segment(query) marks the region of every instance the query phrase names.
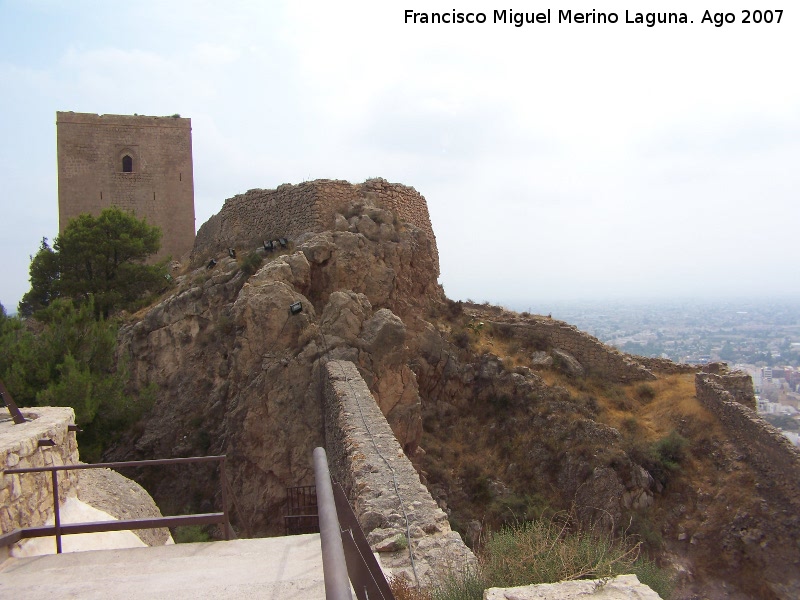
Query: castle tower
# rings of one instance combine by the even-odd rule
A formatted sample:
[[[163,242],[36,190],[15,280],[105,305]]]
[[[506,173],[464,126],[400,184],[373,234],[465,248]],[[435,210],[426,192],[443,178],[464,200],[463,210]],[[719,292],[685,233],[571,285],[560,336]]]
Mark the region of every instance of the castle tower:
[[[99,214],[103,209],[113,206],[132,212],[139,218],[145,218],[149,224],[159,226],[163,233],[161,250],[156,258],[169,256],[178,261],[191,250],[194,241],[195,229],[191,128],[191,118],[114,115],[100,115],[87,113],[57,112],[57,138],[59,229],[62,233],[69,221],[82,213]]]

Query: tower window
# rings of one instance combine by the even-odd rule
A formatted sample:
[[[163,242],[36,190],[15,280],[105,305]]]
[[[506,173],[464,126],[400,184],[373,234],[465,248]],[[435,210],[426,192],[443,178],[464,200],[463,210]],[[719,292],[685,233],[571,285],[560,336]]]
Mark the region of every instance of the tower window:
[[[122,172],[129,173],[133,171],[133,161],[131,155],[125,155],[122,159]]]

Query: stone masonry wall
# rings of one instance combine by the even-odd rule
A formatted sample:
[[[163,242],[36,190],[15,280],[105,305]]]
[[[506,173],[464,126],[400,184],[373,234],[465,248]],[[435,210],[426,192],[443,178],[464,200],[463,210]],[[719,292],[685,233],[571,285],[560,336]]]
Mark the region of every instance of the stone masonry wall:
[[[669,359],[664,358],[646,357],[636,355],[632,355],[633,359],[649,370],[665,374],[684,374],[695,373],[700,370],[699,366],[695,364],[676,363]]]
[[[295,185],[285,184],[274,190],[254,189],[226,200],[222,209],[202,226],[198,232],[191,258],[192,264],[198,265],[230,248],[248,251],[261,245],[263,241],[284,237],[292,240],[304,233],[333,230],[335,214],[344,212],[347,206],[357,201],[369,201],[381,207],[393,210],[401,221],[409,223],[423,230],[432,244],[437,276],[439,266],[435,239],[425,198],[413,188],[377,178],[356,185],[340,180],[316,180]]]
[[[475,565],[475,558],[456,532],[452,531],[446,516],[433,499],[395,438],[386,420],[354,364],[347,361],[330,361],[324,367],[324,387],[326,446],[331,473],[335,480],[341,483],[350,500],[360,524],[373,550],[379,553],[382,565],[396,575],[402,574],[415,583],[414,569],[421,585],[427,588],[449,573]],[[408,535],[404,510],[408,517]],[[410,550],[414,557],[413,569]]]
[[[621,383],[656,379],[653,373],[628,355],[604,344],[597,339],[564,322],[548,318],[532,318],[523,323],[513,323],[491,322],[492,327],[524,342],[530,346],[541,350],[553,348],[565,351],[575,357],[585,369],[601,374],[609,380]]]
[[[160,227],[163,233],[161,250],[156,258],[169,256],[178,261],[191,250],[194,240],[195,228],[191,122],[189,118],[91,114],[87,113],[57,112],[57,137],[59,228],[62,233],[70,220],[84,213],[96,215],[106,208],[115,206]],[[124,155],[132,158],[132,172],[123,172],[122,163]]]
[[[702,372],[707,375],[706,379],[715,382],[732,395],[734,399],[738,402],[754,411],[757,411],[757,406],[752,378],[746,372],[735,370],[731,372],[726,363],[711,363],[702,367]]]
[[[797,483],[800,479],[800,450],[775,428],[759,417],[755,411],[739,401],[735,396],[720,384],[725,382],[717,375],[699,372],[695,377],[696,394],[699,401],[716,415],[745,461],[762,474],[763,480],[759,492],[773,500],[776,505],[786,508],[793,506],[794,514],[800,514],[800,500]],[[796,534],[800,540],[800,529]]]
[[[0,464],[4,470],[55,465],[74,464],[78,462],[78,450],[75,433],[68,431],[68,426],[74,422],[74,412],[72,408],[53,407],[38,407],[24,410],[23,415],[31,420],[17,426],[10,419],[0,422]],[[0,476],[0,528],[4,534],[16,529],[40,526],[53,514],[52,479],[51,473],[4,474]],[[77,472],[59,472],[58,477],[60,503],[69,495],[75,493],[78,479]],[[49,439],[55,442],[55,446],[38,448],[39,439]]]

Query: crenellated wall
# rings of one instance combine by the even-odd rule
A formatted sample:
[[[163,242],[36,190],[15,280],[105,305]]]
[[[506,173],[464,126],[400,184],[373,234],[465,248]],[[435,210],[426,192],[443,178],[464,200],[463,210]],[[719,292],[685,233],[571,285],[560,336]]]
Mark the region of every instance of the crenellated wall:
[[[75,432],[68,431],[68,426],[74,422],[74,412],[72,408],[56,407],[37,407],[24,410],[23,414],[29,421],[17,425],[4,414],[0,426],[0,464],[4,470],[78,463],[79,458]],[[4,474],[0,475],[0,528],[3,534],[22,528],[42,526],[53,513],[51,473]],[[59,494],[62,503],[69,494],[74,494],[78,479],[76,471],[58,472]],[[38,447],[38,440],[47,439],[56,442],[54,446]]]
[[[244,249],[259,247],[264,240],[274,240],[282,237],[293,239],[306,232],[318,232],[335,229],[335,217],[354,202],[369,201],[380,207],[394,211],[400,221],[409,223],[424,231],[433,247],[437,277],[439,266],[435,239],[425,198],[411,187],[376,178],[356,185],[340,180],[316,180],[295,185],[285,184],[274,190],[254,189],[226,200],[222,209],[208,220],[198,231],[191,257],[192,264],[199,265],[208,258],[224,252],[229,248]]]
[[[577,359],[581,366],[612,381],[625,382],[655,380],[653,373],[630,356],[602,343],[596,338],[564,322],[548,318],[529,318],[523,323],[491,322],[493,329],[522,341],[531,347],[543,350],[553,348],[567,352]]]
[[[330,361],[323,367],[324,387],[326,447],[332,476],[343,486],[361,526],[373,550],[379,553],[382,565],[396,574],[402,573],[414,583],[414,569],[421,584],[426,587],[436,583],[437,578],[475,564],[475,558],[456,532],[451,530],[446,514],[438,507],[400,446],[386,420],[355,365],[347,361]],[[404,510],[407,515],[410,534],[408,538]],[[409,549],[414,557],[413,569]]]

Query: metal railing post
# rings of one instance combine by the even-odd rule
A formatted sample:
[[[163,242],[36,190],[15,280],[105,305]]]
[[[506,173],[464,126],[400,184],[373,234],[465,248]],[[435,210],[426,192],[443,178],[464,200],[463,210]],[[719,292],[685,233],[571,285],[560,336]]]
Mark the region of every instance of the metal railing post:
[[[340,527],[338,519],[329,469],[325,449],[318,447],[313,450],[314,467],[318,508],[324,579],[327,600],[352,600],[351,592]]]
[[[73,534],[160,528],[165,527],[169,528],[188,525],[223,525],[226,540],[233,536],[228,509],[227,480],[225,468],[225,455],[217,456],[194,457],[86,464],[74,464],[38,467],[26,467],[0,470],[0,475],[13,475],[51,472],[54,512],[54,525],[23,528],[0,534],[0,550],[23,539],[55,536],[57,553],[62,553],[62,536]],[[58,479],[57,471],[71,471],[102,468],[119,468],[207,462],[221,462],[222,496],[223,512],[124,520],[101,521],[84,523],[61,523],[60,514]]]
[[[221,491],[223,510],[225,516],[224,529],[224,534],[225,540],[231,540],[231,530],[228,510],[227,489],[226,464],[225,456],[223,457],[220,463],[220,473]]]
[[[59,505],[59,493],[57,479],[57,470],[51,471],[52,477],[52,483],[54,502],[54,520],[57,554],[61,554],[62,552],[61,527]]]

